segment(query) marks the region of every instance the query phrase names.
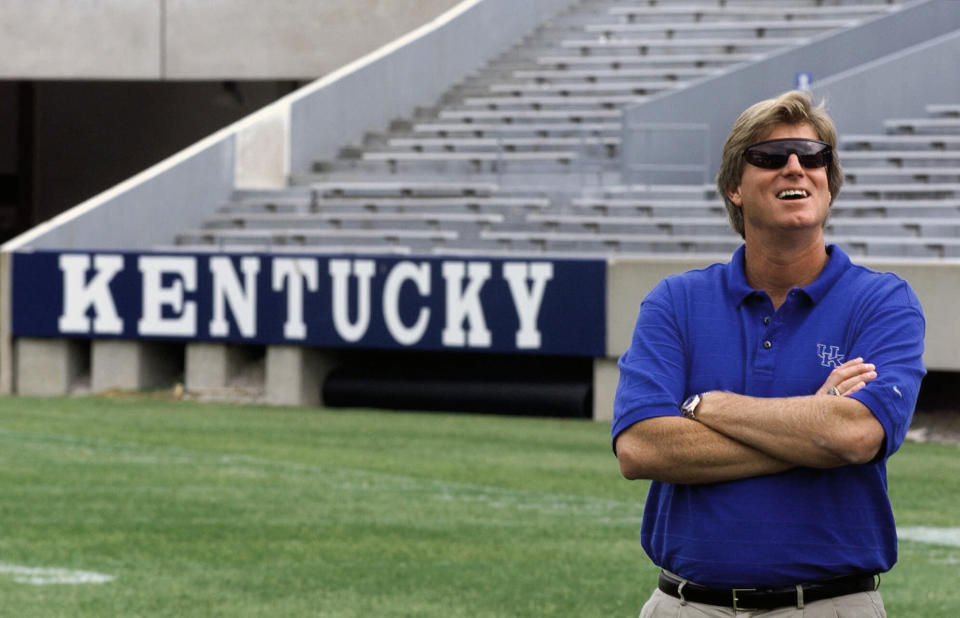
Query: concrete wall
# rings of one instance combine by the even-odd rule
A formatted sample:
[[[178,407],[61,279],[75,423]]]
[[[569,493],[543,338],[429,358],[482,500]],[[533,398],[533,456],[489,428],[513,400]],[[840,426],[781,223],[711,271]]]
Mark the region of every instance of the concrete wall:
[[[457,4],[457,0],[285,0],[279,3],[251,0],[91,0],[68,2],[62,0],[7,0],[0,5],[0,79],[301,79],[321,76],[427,22]]]
[[[868,20],[856,28],[825,34],[802,46],[783,50],[759,61],[706,78],[684,89],[658,96],[625,111],[622,160],[629,182],[699,182],[689,177],[673,178],[668,175],[629,174],[629,167],[635,163],[650,163],[650,157],[644,153],[654,149],[659,160],[675,164],[706,165],[708,179],[715,176],[723,143],[734,121],[744,109],[757,101],[775,96],[794,87],[795,76],[799,71],[813,74],[815,89],[818,82],[899,51],[960,29],[960,3],[953,0],[926,0],[908,5],[899,11]],[[886,96],[890,92],[895,100],[903,99],[904,93],[916,94],[913,89],[903,87],[908,75],[888,75],[869,89],[875,96],[852,111],[850,115],[859,115],[857,125],[872,125],[876,128],[887,115]],[[680,132],[663,131],[651,136],[629,129],[632,124],[686,124],[695,123],[707,126],[706,163],[702,146],[691,147],[688,140],[678,139]],[[954,81],[955,68],[937,77],[946,81]],[[841,101],[831,99],[830,108],[831,114],[843,106]],[[840,131],[852,131],[851,127],[839,124]]]

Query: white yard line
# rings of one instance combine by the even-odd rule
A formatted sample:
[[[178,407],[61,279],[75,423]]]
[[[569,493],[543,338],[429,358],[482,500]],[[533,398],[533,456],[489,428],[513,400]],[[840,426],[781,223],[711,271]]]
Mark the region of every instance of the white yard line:
[[[114,576],[88,571],[46,567],[30,567],[5,563],[0,563],[0,575],[13,575],[13,580],[18,583],[34,585],[49,585],[66,584],[70,585],[103,584],[115,580]]]
[[[936,527],[921,526],[917,527],[898,527],[898,535],[899,539],[931,544],[960,547],[960,527]]]

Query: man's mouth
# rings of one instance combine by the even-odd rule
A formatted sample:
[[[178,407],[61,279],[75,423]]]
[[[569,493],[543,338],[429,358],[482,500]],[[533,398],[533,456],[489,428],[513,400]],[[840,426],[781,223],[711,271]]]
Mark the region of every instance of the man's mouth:
[[[777,194],[778,199],[790,200],[801,199],[808,197],[809,195],[807,191],[799,189],[788,189],[782,191]]]

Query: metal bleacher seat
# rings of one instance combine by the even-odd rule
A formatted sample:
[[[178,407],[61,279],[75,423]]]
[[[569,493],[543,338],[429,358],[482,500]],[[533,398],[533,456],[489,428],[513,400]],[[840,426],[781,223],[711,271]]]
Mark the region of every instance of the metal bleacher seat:
[[[874,199],[850,199],[841,191],[841,195],[832,208],[834,216],[840,215],[852,217],[881,216],[960,216],[960,199],[886,199],[882,200]]]
[[[684,235],[618,232],[601,233],[597,232],[523,231],[487,231],[480,234],[481,239],[494,242],[501,248],[542,253],[562,253],[568,251],[604,250],[607,254],[630,253],[717,253],[728,254],[742,242],[733,234],[708,235],[704,234],[688,234]]]
[[[466,98],[462,106],[505,111],[513,109],[532,109],[537,110],[553,108],[580,107],[595,105],[607,109],[633,103],[639,103],[647,99],[645,95],[655,93],[677,86],[673,84],[666,88],[644,88],[640,86],[606,87],[589,84],[587,88],[541,87],[532,86],[521,91],[494,96]]]
[[[508,151],[526,147],[532,148],[541,147],[560,147],[588,145],[611,146],[617,146],[620,142],[620,136],[598,136],[584,135],[580,137],[548,136],[518,137],[511,136],[491,137],[455,137],[441,138],[419,137],[393,138],[388,140],[388,146],[409,148],[420,151],[436,148],[455,150],[462,147],[480,149],[486,148],[501,149]]]
[[[960,174],[960,166],[931,166],[915,165],[907,167],[894,167],[883,165],[877,165],[854,168],[846,167],[842,170],[848,181],[864,178],[912,179],[922,183],[933,184],[930,179],[935,177],[956,179]]]
[[[411,223],[422,224],[433,229],[443,226],[477,226],[481,229],[492,224],[504,222],[504,215],[496,213],[456,213],[425,210],[407,212],[357,211],[351,212],[329,212],[280,214],[276,213],[251,213],[247,214],[221,213],[207,219],[205,229],[266,229],[276,226],[289,229],[311,229],[321,227],[332,229],[389,229],[399,223]]]
[[[314,208],[313,212],[342,212],[363,211],[384,213],[399,212],[448,212],[455,213],[486,212],[490,213],[508,211],[542,210],[550,206],[549,198],[531,195],[503,197],[496,196],[474,197],[436,197],[430,198],[381,196],[383,197],[362,197],[330,198],[319,201]]]
[[[668,66],[700,68],[719,68],[751,61],[760,57],[761,53],[707,52],[661,55],[606,55],[595,53],[589,56],[573,55],[544,55],[535,59],[536,63],[542,66],[548,66],[560,69],[575,67],[583,68],[598,67],[616,69],[628,67],[633,68],[642,68],[662,66]]]
[[[944,150],[920,150],[916,149],[908,150],[883,149],[879,150],[849,151],[843,154],[844,171],[847,172],[851,161],[861,164],[868,163],[884,162],[889,164],[900,165],[910,163],[915,165],[920,164],[943,165],[952,161],[960,164],[960,149]]]
[[[648,6],[625,5],[608,8],[609,14],[625,19],[629,23],[635,22],[637,18],[672,17],[683,14],[697,23],[711,19],[736,17],[744,20],[780,17],[785,20],[803,19],[821,17],[833,19],[841,16],[852,17],[875,14],[880,11],[899,9],[896,5],[881,6],[865,4],[852,4],[826,5],[819,3],[815,6],[774,6],[758,4],[743,5],[715,3],[694,4],[685,2],[674,5],[667,4]]]
[[[449,180],[425,181],[408,180],[404,181],[358,181],[352,180],[320,182],[312,184],[311,188],[320,198],[365,197],[401,196],[406,197],[466,197],[489,196],[497,192],[499,186],[493,183],[461,182],[454,181]]]
[[[618,137],[622,126],[617,121],[607,122],[528,122],[515,124],[509,123],[472,122],[468,123],[434,122],[419,123],[413,126],[412,136],[437,136],[442,137],[467,135],[477,137],[491,136],[495,137],[506,136],[512,137],[525,136],[560,137],[601,135]]]
[[[899,238],[865,235],[837,235],[828,237],[828,241],[842,245],[851,254],[875,257],[943,258],[953,258],[960,257],[960,238],[954,237],[917,237]]]
[[[750,50],[760,53],[792,46],[807,42],[808,38],[798,37],[775,37],[753,38],[731,37],[664,39],[652,38],[596,39],[575,39],[562,41],[562,47],[579,50],[582,55],[590,55],[597,52],[610,52],[616,50],[624,50],[641,54],[647,54],[655,51],[676,50],[698,50],[717,53],[727,51],[732,52],[736,51],[743,52]]]
[[[955,134],[960,133],[960,118],[917,118],[915,119],[892,119],[885,121],[885,125],[889,128],[910,133],[921,133],[929,131],[938,131],[947,132]]]
[[[232,245],[263,246],[271,250],[276,247],[314,249],[334,244],[348,247],[352,244],[367,246],[371,244],[406,245],[413,247],[430,247],[457,240],[459,234],[452,230],[408,229],[404,228],[388,229],[333,229],[325,228],[311,229],[270,226],[260,229],[206,228],[181,232],[176,239],[177,245],[228,247]]]
[[[718,200],[696,199],[690,200],[633,198],[629,197],[582,197],[572,200],[572,207],[582,212],[589,212],[602,213],[608,216],[615,216],[611,213],[635,212],[655,216],[674,214],[693,216],[720,216],[725,212],[723,204]]]
[[[844,185],[843,190],[844,197],[855,195],[862,197],[883,198],[897,197],[904,198],[923,198],[940,197],[955,198],[960,196],[960,183],[924,183],[914,182],[888,183],[879,182],[875,183],[848,183]]]
[[[601,93],[648,94],[672,89],[678,87],[678,80],[634,80],[628,81],[591,81],[583,83],[561,83],[523,82],[508,84],[493,84],[490,88],[491,93],[500,93],[512,95],[516,97],[536,95],[541,95],[548,93],[565,96],[578,95],[591,95],[599,97]],[[488,97],[484,98],[470,98],[466,101],[478,101],[499,100],[505,97]]]
[[[948,135],[934,134],[920,135],[898,134],[852,134],[840,137],[841,145],[854,149],[844,153],[844,156],[861,156],[864,152],[874,150],[882,151],[886,147],[902,148],[906,147],[939,150],[944,150],[951,146],[960,148],[960,135]]]
[[[594,68],[562,69],[552,68],[517,70],[513,72],[512,77],[519,79],[533,80],[536,84],[552,83],[559,84],[586,82],[600,84],[604,84],[621,80],[632,80],[645,78],[658,80],[667,85],[687,79],[702,77],[711,73],[712,69],[700,67],[616,68]],[[491,87],[492,91],[516,91],[514,86],[497,84]]]
[[[795,36],[804,29],[815,32],[828,28],[837,28],[851,26],[856,21],[849,19],[802,19],[787,20],[782,19],[750,20],[738,19],[734,21],[699,22],[639,23],[592,24],[585,27],[586,32],[608,36],[638,33],[645,35],[649,33],[661,33],[667,38],[673,38],[683,34],[689,35],[707,33],[743,33],[761,38],[772,32],[786,31]],[[746,13],[737,13],[738,18]]]
[[[553,120],[576,122],[621,119],[621,113],[620,109],[588,108],[568,110],[512,110],[466,109],[444,109],[437,116],[442,119],[455,119],[467,122],[479,120],[498,120],[502,122],[511,123],[530,120],[534,121]]]
[[[484,163],[488,163],[495,167],[513,163],[557,163],[563,165],[568,165],[579,156],[576,151],[566,151],[494,152],[484,151],[462,152],[453,152],[445,150],[428,152],[403,150],[391,150],[367,152],[363,153],[364,160],[375,161],[385,161],[389,163],[393,172],[401,163],[408,162],[418,163],[423,162],[446,163],[466,163],[479,170]]]

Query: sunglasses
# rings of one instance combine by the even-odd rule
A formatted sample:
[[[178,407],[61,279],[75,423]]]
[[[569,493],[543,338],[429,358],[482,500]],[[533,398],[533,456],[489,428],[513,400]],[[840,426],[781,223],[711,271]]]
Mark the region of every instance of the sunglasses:
[[[833,159],[831,146],[827,143],[811,139],[793,138],[784,138],[758,142],[747,147],[743,153],[744,159],[750,164],[760,168],[772,170],[781,168],[785,166],[791,154],[796,154],[800,164],[803,168],[812,169],[825,167],[831,163]]]

